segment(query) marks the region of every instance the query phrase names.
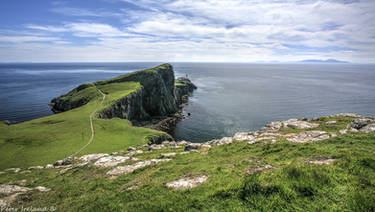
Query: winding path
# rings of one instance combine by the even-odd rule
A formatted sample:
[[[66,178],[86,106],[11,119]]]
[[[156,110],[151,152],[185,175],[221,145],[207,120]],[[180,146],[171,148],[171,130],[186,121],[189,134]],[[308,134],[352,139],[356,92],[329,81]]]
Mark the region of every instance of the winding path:
[[[90,115],[89,117],[90,123],[91,132],[91,136],[87,144],[86,144],[80,149],[76,152],[69,156],[69,157],[73,157],[75,156],[84,150],[87,146],[91,144],[94,138],[95,134],[94,128],[93,125],[93,118],[99,107],[102,106],[106,97],[106,95],[99,89],[93,84],[93,85],[102,96],[102,100],[101,102]]]

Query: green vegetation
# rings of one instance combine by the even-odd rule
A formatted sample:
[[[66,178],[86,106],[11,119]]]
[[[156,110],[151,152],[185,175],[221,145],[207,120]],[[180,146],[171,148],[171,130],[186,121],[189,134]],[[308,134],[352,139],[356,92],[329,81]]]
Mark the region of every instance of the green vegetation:
[[[321,141],[301,144],[288,142],[284,139],[280,139],[274,144],[259,142],[253,145],[248,145],[246,141],[214,147],[205,154],[198,152],[192,152],[186,155],[178,155],[171,161],[140,169],[131,174],[121,176],[115,179],[110,178],[105,173],[112,168],[98,168],[91,166],[72,170],[62,175],[56,173],[56,169],[50,170],[36,170],[31,173],[22,175],[14,173],[8,173],[2,177],[0,183],[18,180],[27,179],[29,188],[42,185],[52,189],[52,191],[45,193],[34,191],[21,195],[14,204],[37,207],[54,205],[61,211],[244,211],[375,211],[375,160],[373,154],[375,150],[375,134],[347,134]],[[207,181],[195,188],[181,191],[168,188],[164,184],[186,176],[203,175],[209,176]],[[183,148],[156,150],[135,156],[142,160],[158,158],[161,152],[181,152]],[[318,158],[335,158],[334,164],[329,165],[311,165],[305,161]],[[274,168],[259,173],[247,174],[248,169],[270,163]],[[138,185],[137,189],[127,190],[127,187]],[[339,120],[347,118],[336,118]]]
[[[5,125],[0,125],[0,168],[3,169],[13,167],[27,167],[35,165],[45,165],[66,157],[75,152],[87,143],[91,135],[89,120],[89,115],[101,102],[102,96],[92,84],[84,84],[61,98],[73,101],[78,101],[83,98],[87,98],[91,100],[83,106],[61,113],[9,126]],[[94,118],[95,137],[93,143],[88,146],[81,154],[118,151],[120,149],[125,149],[131,145],[140,145],[146,142],[146,137],[151,136],[164,135],[164,133],[145,128],[133,127],[129,121],[117,118],[111,119],[102,119]],[[139,82],[131,82],[108,83],[98,83],[96,87],[107,94],[105,102],[98,110],[99,111],[111,105],[114,101],[131,93],[141,88]],[[127,74],[118,78],[126,78]]]
[[[183,86],[187,85],[191,83],[191,81],[187,78],[181,77],[183,78],[178,78],[175,82],[175,86]]]

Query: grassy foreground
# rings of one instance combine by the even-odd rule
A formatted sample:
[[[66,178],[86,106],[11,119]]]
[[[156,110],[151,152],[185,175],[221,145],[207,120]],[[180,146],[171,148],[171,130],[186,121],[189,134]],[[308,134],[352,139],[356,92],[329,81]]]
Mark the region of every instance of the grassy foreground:
[[[15,167],[21,168],[38,165],[45,165],[66,157],[75,152],[87,143],[91,135],[89,120],[90,113],[98,107],[102,97],[98,91],[94,86],[89,86],[83,90],[66,97],[73,100],[81,98],[84,96],[91,99],[87,104],[69,111],[9,126],[0,123],[0,169]],[[104,152],[108,153],[126,148],[132,145],[143,144],[146,142],[145,138],[149,136],[156,136],[164,133],[145,128],[133,127],[128,120],[120,119],[116,118],[112,119],[102,119],[94,118],[95,137],[93,143],[88,146],[81,154]],[[105,102],[97,109],[99,111],[109,106],[115,101],[141,88],[141,85],[137,82],[118,82],[120,83],[101,84],[95,85],[98,89],[107,94]]]
[[[278,139],[276,143],[262,142],[250,145],[245,141],[214,147],[209,150],[207,154],[196,152],[184,155],[178,155],[170,161],[137,170],[133,173],[120,176],[114,180],[105,174],[110,168],[98,168],[90,165],[80,169],[75,169],[63,174],[57,174],[56,169],[44,170],[34,170],[30,173],[23,174],[17,173],[6,173],[2,175],[0,183],[26,179],[29,187],[40,185],[53,189],[49,192],[44,192],[33,191],[20,195],[12,205],[18,205],[38,207],[54,206],[60,211],[375,211],[375,134],[347,134],[312,143],[292,143],[282,138]],[[165,184],[185,176],[203,175],[208,175],[208,180],[195,188],[184,190],[174,190],[166,187]],[[166,149],[147,152],[136,157],[143,160],[159,157],[160,153],[167,152],[179,152],[184,150],[180,149]],[[335,162],[330,165],[308,165],[307,160],[321,157],[334,158]],[[247,174],[246,170],[265,164],[270,164],[276,168],[259,173]],[[319,120],[323,125],[319,129],[329,128],[322,123],[328,120],[338,120],[338,126],[345,126],[352,120],[349,118],[338,117]],[[126,189],[135,185],[139,188],[131,190]],[[340,129],[330,128],[333,133]],[[295,132],[300,130],[291,130],[285,133]]]

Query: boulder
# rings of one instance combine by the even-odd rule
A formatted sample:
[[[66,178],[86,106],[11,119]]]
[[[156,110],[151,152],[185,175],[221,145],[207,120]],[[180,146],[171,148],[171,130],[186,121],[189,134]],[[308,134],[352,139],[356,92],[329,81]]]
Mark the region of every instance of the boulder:
[[[38,169],[42,169],[45,167],[41,166],[32,166],[28,168],[29,170]]]
[[[311,123],[306,121],[302,121],[295,119],[290,119],[286,121],[281,122],[283,123],[284,128],[301,129],[307,129],[314,128],[319,126],[319,123]]]
[[[100,153],[98,154],[94,154],[84,155],[79,158],[81,161],[86,162],[90,162],[96,160],[100,158],[110,156],[107,154]]]
[[[137,150],[135,151],[130,152],[126,155],[130,157],[131,157],[138,154],[143,154],[143,151],[141,150]]]
[[[55,167],[51,164],[47,164],[45,167],[45,169],[50,169]]]
[[[9,168],[5,170],[5,171],[17,173],[22,170],[19,168]]]
[[[107,175],[119,175],[128,174],[133,172],[138,169],[148,166],[164,162],[170,161],[172,159],[150,159],[152,160],[143,161],[130,165],[123,166],[119,166],[107,172]]]
[[[178,190],[190,189],[195,187],[204,182],[208,179],[208,176],[206,175],[200,175],[202,176],[190,177],[185,177],[172,182],[166,183],[166,187],[171,188]]]
[[[0,187],[0,194],[9,194],[21,192],[26,192],[31,190],[30,188],[18,186],[17,185],[13,185],[1,184]]]
[[[327,120],[326,125],[333,125],[337,123],[338,122],[334,120],[332,121],[328,121]]]
[[[59,160],[55,162],[54,161],[53,166],[62,166],[63,164],[63,160]]]
[[[233,142],[233,138],[231,137],[224,137],[220,139],[216,139],[208,142],[207,143],[212,145],[217,146],[225,144],[229,144]]]
[[[199,146],[198,149],[200,151],[209,151],[207,150],[211,149],[211,145],[207,144],[203,144]]]
[[[127,157],[121,156],[106,156],[101,158],[94,163],[95,166],[102,167],[110,167],[115,166],[119,164],[127,161],[131,159],[132,158],[125,156]]]
[[[278,122],[272,122],[266,125],[264,126],[266,127],[261,128],[260,132],[261,131],[270,131],[270,132],[274,131],[278,131],[280,130],[282,126],[282,122],[276,121]]]
[[[338,131],[340,132],[338,133],[343,134],[347,134],[348,130],[347,129],[343,129]]]
[[[128,147],[128,149],[126,150],[131,151],[135,151],[137,149],[133,147]]]
[[[51,189],[41,186],[37,186],[36,188],[35,186],[35,189],[40,191],[43,192],[47,192],[51,190]]]
[[[254,139],[255,137],[253,132],[237,132],[233,137],[234,140],[239,141],[246,141],[246,140],[248,141]]]
[[[197,143],[193,143],[186,145],[184,151],[198,150],[198,148],[199,148],[201,144]]]
[[[177,154],[178,153],[163,153],[161,154],[160,155],[161,158],[175,157]]]
[[[313,142],[322,140],[330,138],[331,136],[330,134],[324,131],[304,131],[304,132],[293,134],[292,136],[287,138],[288,141],[298,143],[302,143]]]
[[[251,168],[245,172],[248,174],[252,174],[265,171],[271,169],[275,168],[274,166],[267,164],[259,166],[252,168]]]
[[[374,133],[375,131],[375,124],[369,124],[364,127],[360,129],[360,132],[367,133]]]
[[[359,118],[361,119],[356,119],[351,122],[348,126],[348,129],[354,128],[353,129],[359,130],[369,124],[374,123],[374,120],[367,118]]]
[[[336,160],[332,158],[316,158],[318,159],[308,160],[306,162],[313,165],[329,165],[334,164],[332,163]]]

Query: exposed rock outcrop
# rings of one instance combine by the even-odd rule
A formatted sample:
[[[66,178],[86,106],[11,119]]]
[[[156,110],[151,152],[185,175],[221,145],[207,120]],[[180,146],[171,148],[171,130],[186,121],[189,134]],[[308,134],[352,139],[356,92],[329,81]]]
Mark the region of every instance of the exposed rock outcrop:
[[[208,179],[208,177],[207,175],[203,175],[201,176],[191,177],[187,177],[179,179],[178,180],[167,183],[166,182],[166,187],[172,188],[178,190],[182,190],[186,189],[193,188],[204,182]]]

